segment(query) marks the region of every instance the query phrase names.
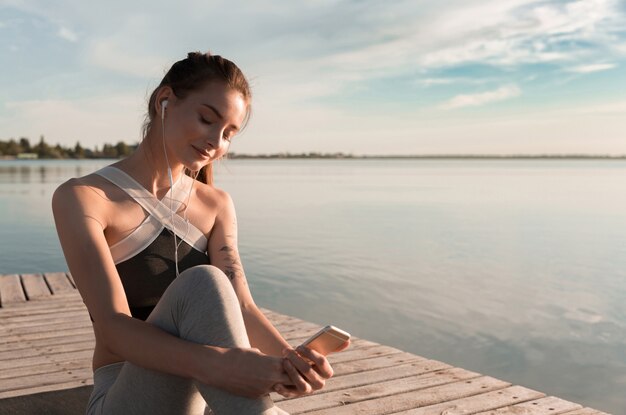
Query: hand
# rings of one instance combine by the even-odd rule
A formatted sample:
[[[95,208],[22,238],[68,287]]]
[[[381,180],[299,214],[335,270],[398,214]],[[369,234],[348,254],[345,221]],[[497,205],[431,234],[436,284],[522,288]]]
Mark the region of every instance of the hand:
[[[216,386],[235,394],[251,398],[257,398],[268,394],[273,390],[276,384],[290,383],[290,378],[285,372],[283,366],[283,358],[265,355],[257,349],[232,348],[227,350],[223,356],[223,361],[228,362],[224,370],[225,376],[223,376],[222,382]]]
[[[275,386],[274,390],[286,398],[306,395],[323,388],[326,380],[333,376],[333,370],[325,356],[302,345],[295,349],[287,348],[282,351],[285,357],[283,361],[283,367],[290,379],[289,383],[280,383]]]

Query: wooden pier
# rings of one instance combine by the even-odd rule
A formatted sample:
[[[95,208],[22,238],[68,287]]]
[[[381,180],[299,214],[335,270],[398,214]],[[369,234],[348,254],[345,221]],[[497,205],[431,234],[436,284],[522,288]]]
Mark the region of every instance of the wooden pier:
[[[548,414],[579,415],[607,415],[602,412],[503,381],[362,339],[355,338],[350,349],[329,357],[336,373],[323,390],[309,396],[286,400],[276,393],[272,396],[278,406],[293,414],[341,414],[484,415],[539,415]],[[0,275],[0,414],[83,414],[93,381],[91,366],[94,337],[88,313],[70,275],[65,273],[48,273],[43,274]],[[318,325],[268,310],[263,311],[291,344],[297,345],[319,329]]]

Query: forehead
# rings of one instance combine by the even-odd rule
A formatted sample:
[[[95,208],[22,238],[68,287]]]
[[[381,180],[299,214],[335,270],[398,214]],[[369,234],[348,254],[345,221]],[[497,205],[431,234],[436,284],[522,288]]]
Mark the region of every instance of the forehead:
[[[208,106],[214,107],[225,117],[232,117],[236,118],[245,116],[248,104],[242,94],[229,86],[225,83],[219,82],[210,82],[189,94],[186,100],[195,105]]]

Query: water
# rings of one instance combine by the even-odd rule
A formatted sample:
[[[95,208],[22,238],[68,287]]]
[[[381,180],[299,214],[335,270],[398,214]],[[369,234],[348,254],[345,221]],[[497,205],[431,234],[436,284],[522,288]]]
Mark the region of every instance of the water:
[[[218,168],[217,184],[231,193],[238,210],[241,254],[255,299],[259,305],[322,324],[334,324],[362,337],[617,414],[626,408],[626,258],[626,161],[557,160],[231,160]],[[66,269],[56,236],[49,207],[53,188],[69,177],[87,174],[109,161],[1,161],[0,166],[0,272],[7,273],[45,272]]]

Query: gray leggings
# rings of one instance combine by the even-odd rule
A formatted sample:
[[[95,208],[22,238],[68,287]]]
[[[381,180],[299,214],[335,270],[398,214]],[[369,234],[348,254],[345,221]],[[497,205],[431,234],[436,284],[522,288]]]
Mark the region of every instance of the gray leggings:
[[[261,414],[265,415],[286,413],[276,407],[268,396],[258,399],[251,399],[229,393],[186,378],[146,369],[129,362],[120,362],[98,368],[94,373],[94,388],[87,406],[87,415],[133,415],[137,414],[170,415],[178,414],[197,415],[213,413],[217,415],[228,414]],[[221,270],[213,266],[202,265],[187,269],[171,283],[146,321],[178,337],[197,343],[226,347],[250,347],[239,305],[231,283]]]

